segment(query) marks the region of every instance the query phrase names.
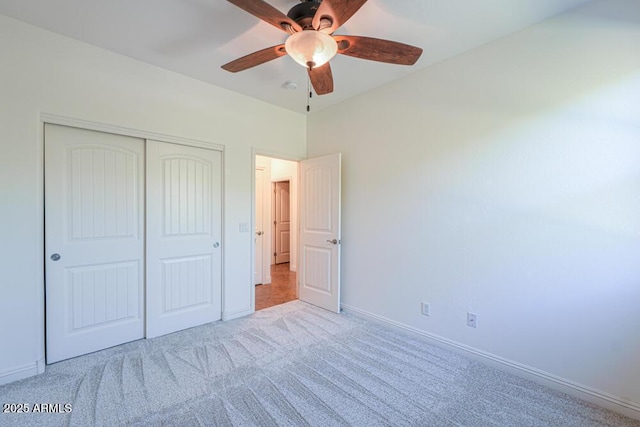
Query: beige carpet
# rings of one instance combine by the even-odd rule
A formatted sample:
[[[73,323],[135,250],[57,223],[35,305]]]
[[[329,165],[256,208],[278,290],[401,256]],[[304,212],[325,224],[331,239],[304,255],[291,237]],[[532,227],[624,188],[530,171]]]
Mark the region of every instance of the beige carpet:
[[[638,422],[508,374],[487,367],[426,343],[420,338],[398,332],[349,315],[337,315],[297,301],[259,312],[247,318],[211,324],[151,340],[143,340],[49,366],[45,374],[0,387],[0,402],[5,403],[34,403],[72,404],[71,413],[0,414],[0,426],[115,426],[128,425],[151,426],[377,426],[640,426]]]

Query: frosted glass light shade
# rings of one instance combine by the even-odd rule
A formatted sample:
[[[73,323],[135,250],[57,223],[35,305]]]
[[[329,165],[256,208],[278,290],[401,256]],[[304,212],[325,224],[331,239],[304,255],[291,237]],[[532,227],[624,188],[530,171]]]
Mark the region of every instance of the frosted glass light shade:
[[[298,63],[303,66],[309,68],[314,68],[319,67],[325,64],[336,55],[338,49],[337,42],[330,36],[324,33],[312,30],[305,30],[289,36],[285,43],[286,52]]]

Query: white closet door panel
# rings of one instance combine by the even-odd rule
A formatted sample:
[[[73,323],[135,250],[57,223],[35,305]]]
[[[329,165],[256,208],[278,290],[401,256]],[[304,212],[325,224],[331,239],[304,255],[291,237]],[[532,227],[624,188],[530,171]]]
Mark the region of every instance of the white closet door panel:
[[[147,140],[147,321],[146,334],[148,338],[165,334],[221,319],[221,202],[221,153],[217,151]]]
[[[45,129],[45,194],[47,363],[54,362],[116,345],[143,337],[143,308],[144,238],[143,234],[144,166],[144,140],[62,126],[46,124]]]

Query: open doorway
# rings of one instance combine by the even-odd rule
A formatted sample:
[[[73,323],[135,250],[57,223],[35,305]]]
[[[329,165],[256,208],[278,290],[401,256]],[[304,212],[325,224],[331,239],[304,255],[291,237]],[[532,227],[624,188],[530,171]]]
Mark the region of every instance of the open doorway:
[[[255,184],[255,258],[254,273],[255,295],[255,310],[260,310],[297,299],[298,295],[296,269],[297,271],[298,239],[297,233],[298,227],[297,196],[298,162],[256,155]]]

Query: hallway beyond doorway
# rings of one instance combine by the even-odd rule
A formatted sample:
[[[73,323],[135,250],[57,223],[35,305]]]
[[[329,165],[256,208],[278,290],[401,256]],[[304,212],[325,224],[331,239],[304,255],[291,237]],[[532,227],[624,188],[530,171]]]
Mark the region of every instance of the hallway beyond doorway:
[[[255,290],[255,310],[257,311],[297,299],[296,290],[296,272],[290,271],[290,263],[281,264],[271,265],[271,274],[272,280],[271,284],[256,285]]]

